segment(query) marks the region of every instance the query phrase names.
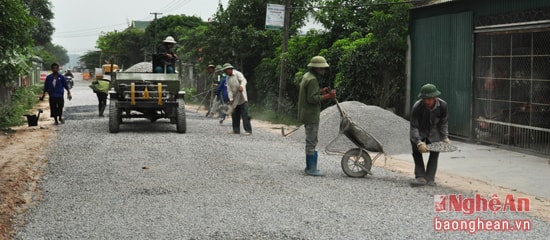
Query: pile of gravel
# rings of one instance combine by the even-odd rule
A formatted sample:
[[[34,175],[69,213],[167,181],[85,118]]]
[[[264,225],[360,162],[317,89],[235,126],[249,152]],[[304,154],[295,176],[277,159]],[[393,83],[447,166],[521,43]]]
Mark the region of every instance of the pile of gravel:
[[[140,62],[142,63],[138,63],[125,70],[125,72],[140,72],[144,73],[148,72],[152,72],[152,63],[150,62]]]
[[[408,121],[393,113],[377,106],[368,105],[355,101],[347,101],[339,103],[345,113],[357,124],[379,141],[383,148],[385,153],[393,155],[410,153],[411,149],[409,141],[409,130],[410,126]],[[330,141],[338,137],[330,146],[331,151],[345,152],[351,148],[357,148],[345,135],[339,135],[339,127],[342,119],[336,104],[322,111],[320,115],[319,138],[319,142],[317,146],[318,150],[325,150]],[[305,132],[302,125],[298,131],[290,137],[298,141],[304,142],[305,137]]]

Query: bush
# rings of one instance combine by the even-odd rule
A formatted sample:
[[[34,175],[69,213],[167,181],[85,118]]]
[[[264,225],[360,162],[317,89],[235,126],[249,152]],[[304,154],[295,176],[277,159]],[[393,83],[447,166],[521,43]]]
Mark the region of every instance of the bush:
[[[11,98],[11,102],[8,104],[0,107],[0,129],[6,129],[10,127],[17,126],[24,124],[26,120],[23,116],[30,113],[29,111],[34,107],[38,100],[37,96],[41,91],[41,87],[37,86],[32,86],[30,87],[25,87],[17,88],[14,92]]]
[[[196,97],[197,91],[195,88],[184,88],[181,90],[185,91],[185,95],[184,99],[186,103],[196,103],[197,101]]]

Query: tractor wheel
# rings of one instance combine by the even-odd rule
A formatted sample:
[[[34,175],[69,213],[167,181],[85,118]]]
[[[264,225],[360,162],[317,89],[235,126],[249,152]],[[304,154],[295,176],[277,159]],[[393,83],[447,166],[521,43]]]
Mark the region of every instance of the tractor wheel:
[[[364,177],[368,172],[364,169],[370,170],[372,166],[372,161],[370,155],[365,151],[358,148],[354,148],[347,151],[342,158],[341,163],[342,168],[345,174],[350,177]]]
[[[177,132],[180,133],[185,133],[186,131],[186,121],[185,104],[183,99],[178,99],[177,101],[178,105],[176,111],[176,122]]]
[[[118,133],[119,131],[119,127],[121,123],[121,112],[118,108],[116,104],[117,104],[117,100],[112,100],[111,98],[110,102],[109,111],[109,132],[112,133]]]

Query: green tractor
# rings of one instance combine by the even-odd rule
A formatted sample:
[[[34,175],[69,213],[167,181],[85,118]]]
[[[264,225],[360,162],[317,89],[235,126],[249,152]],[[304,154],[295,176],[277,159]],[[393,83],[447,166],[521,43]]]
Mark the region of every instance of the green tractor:
[[[124,119],[139,118],[144,118],[148,119],[152,122],[162,118],[169,118],[171,123],[176,124],[176,129],[178,133],[186,133],[186,118],[184,98],[185,92],[180,90],[180,83],[179,74],[175,73],[159,73],[137,72],[113,72],[111,75],[111,85],[109,93],[110,100],[109,111],[109,132],[114,133],[119,132],[119,128]]]

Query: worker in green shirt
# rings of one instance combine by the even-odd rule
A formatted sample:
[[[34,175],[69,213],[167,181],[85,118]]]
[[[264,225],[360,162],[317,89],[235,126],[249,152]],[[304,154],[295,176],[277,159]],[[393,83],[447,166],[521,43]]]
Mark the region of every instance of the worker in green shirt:
[[[306,143],[305,147],[306,157],[306,163],[305,174],[313,176],[323,176],[324,174],[317,169],[318,155],[316,148],[318,141],[318,134],[320,118],[321,105],[321,101],[324,101],[336,98],[336,91],[334,90],[329,91],[327,87],[320,89],[319,84],[319,79],[324,75],[326,70],[329,66],[325,58],[321,56],[314,56],[308,65],[309,71],[303,75],[300,85],[298,104],[298,120],[304,124],[306,136]]]
[[[107,102],[107,98],[110,84],[110,81],[109,76],[104,76],[102,79],[96,80],[91,83],[89,87],[96,93],[98,100],[98,104],[99,116],[102,117],[104,116],[104,111],[106,107]]]

